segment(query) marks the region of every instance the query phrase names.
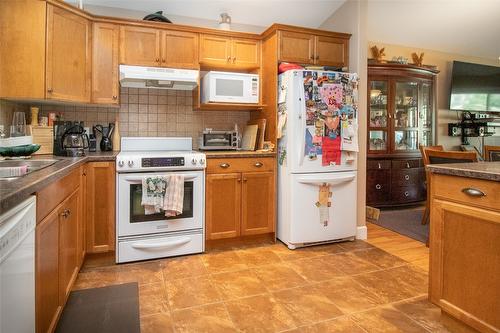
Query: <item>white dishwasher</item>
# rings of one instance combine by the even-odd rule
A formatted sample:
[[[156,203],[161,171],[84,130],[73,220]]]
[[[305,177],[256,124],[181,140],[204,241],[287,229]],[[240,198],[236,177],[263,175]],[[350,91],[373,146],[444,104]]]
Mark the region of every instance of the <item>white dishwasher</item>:
[[[36,198],[33,196],[0,216],[0,333],[33,333],[35,329],[35,236],[36,214]]]

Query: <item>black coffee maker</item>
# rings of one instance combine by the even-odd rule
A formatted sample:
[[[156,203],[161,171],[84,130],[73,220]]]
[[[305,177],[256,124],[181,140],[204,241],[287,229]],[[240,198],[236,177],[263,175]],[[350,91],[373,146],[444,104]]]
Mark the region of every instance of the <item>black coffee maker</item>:
[[[103,127],[103,126],[99,124],[94,126],[93,129],[93,133],[96,138],[97,132],[101,134],[100,149],[102,151],[112,151],[113,149],[112,136],[114,131],[115,125],[114,123],[110,123],[109,122],[108,127]]]
[[[59,156],[78,157],[85,156],[85,149],[87,149],[89,145],[88,137],[85,131],[83,122],[75,121],[54,121],[54,135],[53,154]]]

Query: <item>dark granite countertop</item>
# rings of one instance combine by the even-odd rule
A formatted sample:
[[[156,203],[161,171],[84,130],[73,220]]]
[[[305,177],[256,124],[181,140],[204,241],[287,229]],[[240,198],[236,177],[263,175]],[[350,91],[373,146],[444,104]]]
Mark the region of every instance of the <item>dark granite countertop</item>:
[[[248,151],[236,151],[232,150],[230,151],[200,151],[205,154],[207,159],[216,158],[249,158],[270,157],[274,157],[276,156],[276,152],[270,152]]]
[[[0,180],[0,214],[4,213],[33,194],[55,181],[62,178],[84,163],[94,161],[114,161],[118,152],[98,152],[94,153],[89,153],[84,157],[73,158],[48,155],[35,155],[31,159],[55,159],[59,161],[50,166],[21,177],[10,180]]]
[[[430,172],[440,174],[472,178],[488,180],[495,181],[500,181],[500,162],[478,162],[476,163],[462,163],[444,164],[440,164],[428,165],[427,168]]]

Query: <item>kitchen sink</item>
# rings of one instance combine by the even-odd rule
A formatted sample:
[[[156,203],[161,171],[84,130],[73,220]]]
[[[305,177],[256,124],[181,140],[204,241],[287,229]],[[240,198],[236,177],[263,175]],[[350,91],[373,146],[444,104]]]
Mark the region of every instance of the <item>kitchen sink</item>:
[[[15,179],[42,169],[52,165],[59,161],[58,159],[35,159],[31,160],[0,160],[0,180],[10,180]],[[20,169],[22,167],[26,167],[26,170]]]

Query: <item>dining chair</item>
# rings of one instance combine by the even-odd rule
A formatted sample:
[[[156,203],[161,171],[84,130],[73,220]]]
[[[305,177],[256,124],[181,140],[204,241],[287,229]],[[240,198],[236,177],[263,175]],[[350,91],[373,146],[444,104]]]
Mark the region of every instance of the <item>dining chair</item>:
[[[427,193],[427,197],[426,200],[424,213],[422,217],[421,223],[426,224],[428,220],[430,212],[430,185],[429,181],[430,177],[429,173],[426,169],[425,172],[425,176],[426,174],[424,185],[426,189]],[[442,145],[431,146],[427,146],[419,145],[419,149],[421,153],[423,162],[424,168],[429,164],[429,159],[427,155],[427,151],[433,150],[442,151],[444,149]]]
[[[500,161],[500,146],[495,146],[487,145],[485,146],[484,147],[484,157],[485,161]]]

